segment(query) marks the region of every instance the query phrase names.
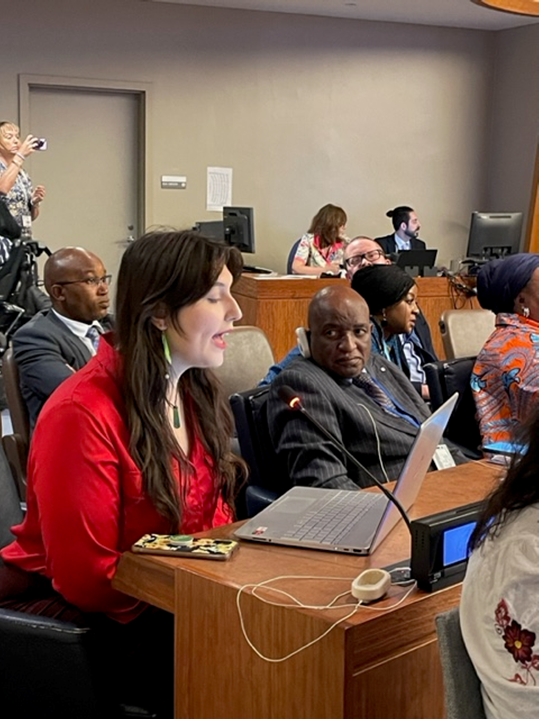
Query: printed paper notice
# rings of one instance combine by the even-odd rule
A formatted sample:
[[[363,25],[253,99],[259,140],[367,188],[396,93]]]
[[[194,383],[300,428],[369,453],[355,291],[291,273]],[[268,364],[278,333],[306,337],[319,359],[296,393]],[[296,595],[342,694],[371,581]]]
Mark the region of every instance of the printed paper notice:
[[[224,206],[231,206],[232,202],[232,168],[212,167],[207,167],[207,211],[222,211]]]

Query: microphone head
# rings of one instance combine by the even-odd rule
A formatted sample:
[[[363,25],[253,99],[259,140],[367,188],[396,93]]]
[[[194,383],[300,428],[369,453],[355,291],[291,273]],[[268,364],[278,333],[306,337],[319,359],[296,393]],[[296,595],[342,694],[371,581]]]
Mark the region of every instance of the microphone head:
[[[278,389],[278,394],[279,398],[287,404],[291,409],[296,410],[301,410],[302,408],[301,400],[295,391],[291,387],[284,385]]]

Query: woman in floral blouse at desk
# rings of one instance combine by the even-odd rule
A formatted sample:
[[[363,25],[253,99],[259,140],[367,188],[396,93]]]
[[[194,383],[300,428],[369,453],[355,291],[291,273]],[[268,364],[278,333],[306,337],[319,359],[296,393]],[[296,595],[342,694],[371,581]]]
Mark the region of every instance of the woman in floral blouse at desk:
[[[294,274],[319,276],[323,273],[340,274],[344,260],[343,254],[345,243],[349,240],[344,233],[346,226],[347,216],[343,209],[331,204],[327,204],[319,210],[313,219],[307,233],[300,239],[292,265],[292,270]]]

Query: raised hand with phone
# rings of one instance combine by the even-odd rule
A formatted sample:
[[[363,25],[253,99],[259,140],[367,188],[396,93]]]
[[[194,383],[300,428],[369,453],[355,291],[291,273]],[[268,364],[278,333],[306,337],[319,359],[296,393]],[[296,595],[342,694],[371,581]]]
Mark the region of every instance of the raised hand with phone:
[[[0,123],[0,192],[5,195],[5,202],[11,214],[21,229],[21,239],[32,239],[32,221],[36,219],[39,213],[41,203],[45,196],[45,188],[41,185],[33,187],[30,177],[24,169],[23,165],[28,156],[38,149],[46,149],[46,140],[30,134],[23,140],[20,139],[20,131],[17,125],[11,122],[5,121]],[[11,250],[11,242],[8,238],[0,236],[0,263],[6,262]]]

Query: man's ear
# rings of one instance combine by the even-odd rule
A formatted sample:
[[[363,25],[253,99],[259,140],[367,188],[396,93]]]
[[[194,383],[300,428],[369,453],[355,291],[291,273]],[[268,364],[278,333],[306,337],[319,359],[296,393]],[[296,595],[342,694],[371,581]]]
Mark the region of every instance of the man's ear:
[[[64,296],[64,287],[59,284],[54,284],[50,287],[49,294],[51,298],[57,301],[62,300]]]

